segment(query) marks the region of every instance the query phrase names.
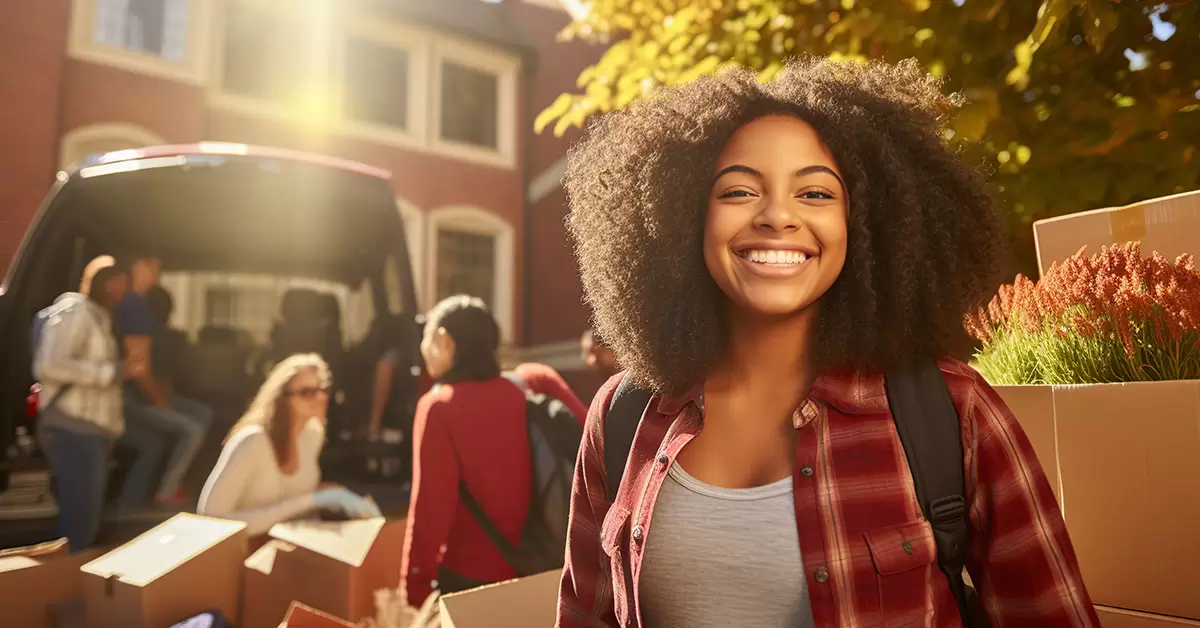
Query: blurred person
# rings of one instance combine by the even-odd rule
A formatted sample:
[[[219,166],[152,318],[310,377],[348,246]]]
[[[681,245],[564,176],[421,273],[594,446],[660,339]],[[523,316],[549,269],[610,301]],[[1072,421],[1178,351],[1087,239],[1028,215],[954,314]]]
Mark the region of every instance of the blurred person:
[[[588,329],[583,333],[581,341],[581,353],[585,366],[599,376],[602,381],[606,381],[619,372],[614,353],[592,329]]]
[[[531,475],[530,448],[526,428],[526,400],[523,391],[503,377],[497,355],[501,330],[482,299],[460,295],[442,300],[427,314],[421,349],[426,368],[436,385],[418,401],[413,430],[413,481],[402,562],[402,585],[410,604],[419,605],[431,594],[436,580],[442,594],[518,577],[468,509],[460,504],[460,484],[466,487],[498,530],[514,545],[519,540],[531,500]]]
[[[725,71],[656,93],[597,122],[573,149],[564,182],[572,206],[568,223],[597,328],[627,372],[608,381],[592,404],[576,469],[567,554],[558,601],[558,628],[668,626],[1022,626],[1086,628],[1100,626],[1057,502],[1032,446],[1003,400],[976,371],[954,358],[971,352],[962,319],[989,299],[1003,269],[1003,227],[984,179],[945,142],[942,127],[957,101],[914,61],[862,64],[807,57],[790,61],[770,83],[746,69]],[[920,432],[921,423],[893,415],[891,389],[956,415],[945,433]],[[909,444],[924,438],[936,453],[909,465]],[[962,580],[964,563],[979,594],[974,603]],[[948,487],[936,501],[927,493],[933,480]],[[916,432],[923,438],[901,439],[897,420]],[[925,465],[954,475],[932,479]]]
[[[331,378],[328,365],[318,354],[301,354],[288,357],[273,368],[246,412],[233,427],[226,439],[218,461],[201,494],[197,510],[198,514],[247,522],[250,537],[265,534],[274,524],[299,517],[314,511],[339,511],[353,518],[380,517],[379,508],[371,501],[340,487],[321,488],[320,454],[324,444]]]
[[[55,497],[59,507],[58,523],[61,535],[67,538],[74,553],[92,546],[100,527],[112,448],[124,430],[120,384],[121,376],[138,376],[137,365],[126,365],[129,370],[123,373],[118,345],[112,331],[112,312],[128,290],[129,280],[128,270],[117,265],[112,256],[100,256],[90,262],[84,270],[79,292],[68,292],[57,298],[52,306],[39,314],[41,328],[34,348],[34,373],[42,387],[39,399],[37,437],[55,478]],[[139,457],[153,462],[162,452],[162,443],[151,441],[148,447],[139,448]]]
[[[183,355],[187,344],[186,332],[171,327],[169,322],[174,309],[174,301],[169,291],[161,285],[153,285],[145,296],[153,318],[153,329],[151,343],[150,369],[161,390],[169,397],[173,394],[182,364]]]
[[[173,444],[154,496],[155,503],[178,505],[188,500],[180,484],[203,443],[212,421],[211,410],[197,401],[180,396],[164,388],[151,367],[154,352],[153,339],[156,327],[154,314],[146,297],[159,282],[161,261],[152,255],[135,255],[130,258],[130,289],[116,309],[116,325],[126,359],[140,374],[126,382],[124,389],[126,431],[135,435],[150,432],[168,435]],[[137,508],[155,483],[153,474],[130,474],[126,484],[133,485],[128,495],[132,503],[121,503],[124,508]]]
[[[528,391],[532,393],[545,395],[559,400],[578,420],[582,426],[587,414],[587,408],[558,371],[547,365],[539,363],[524,363],[515,367],[511,372]]]

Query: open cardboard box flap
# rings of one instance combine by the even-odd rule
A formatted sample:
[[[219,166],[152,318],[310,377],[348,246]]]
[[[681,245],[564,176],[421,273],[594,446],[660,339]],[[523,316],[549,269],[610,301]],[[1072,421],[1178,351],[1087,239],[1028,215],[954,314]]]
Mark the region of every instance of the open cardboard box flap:
[[[1200,256],[1200,190],[1118,207],[1081,212],[1034,222],[1034,232],[1040,273],[1044,274],[1052,264],[1064,261],[1086,245],[1090,254],[1098,253],[1102,246],[1140,241],[1145,255],[1155,250],[1172,260],[1184,253]]]
[[[560,569],[536,575],[486,586],[471,590],[443,596],[440,601],[440,619],[443,628],[552,628],[555,624],[558,592],[562,574]]]
[[[276,628],[293,603],[300,603],[352,622],[375,615],[375,590],[397,588],[400,577],[400,563],[406,526],[404,520],[389,521],[383,518],[362,520],[340,521],[299,520],[274,525],[269,532],[270,540],[244,561],[244,576],[242,628]]]
[[[79,567],[100,554],[94,549],[70,555],[66,538],[31,546],[0,550],[0,625],[27,628],[52,628],[55,624],[53,610],[54,606],[82,596],[82,578]]]
[[[325,556],[354,567],[362,566],[388,520],[382,518],[332,522],[312,520],[303,520],[280,523],[272,527],[268,533],[271,537]]]
[[[353,624],[332,615],[297,602],[292,602],[284,621],[279,628],[354,628]]]

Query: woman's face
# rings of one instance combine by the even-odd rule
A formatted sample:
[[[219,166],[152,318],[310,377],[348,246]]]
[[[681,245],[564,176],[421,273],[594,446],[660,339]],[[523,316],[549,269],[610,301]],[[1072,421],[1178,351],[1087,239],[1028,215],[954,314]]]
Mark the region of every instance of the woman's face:
[[[454,341],[443,328],[427,325],[425,330],[420,349],[426,366],[427,373],[435,380],[439,379],[452,368],[454,361]]]
[[[848,197],[840,172],[828,148],[810,125],[796,117],[777,115],[756,119],[737,130],[719,156],[708,201],[703,253],[709,273],[736,308],[749,313],[771,316],[787,316],[798,312],[817,302],[835,282],[846,262]]]
[[[285,386],[284,393],[287,397],[291,415],[294,420],[305,421],[315,417],[322,421],[326,419],[328,406],[330,385],[328,381],[323,380],[316,369],[306,369],[301,371]]]

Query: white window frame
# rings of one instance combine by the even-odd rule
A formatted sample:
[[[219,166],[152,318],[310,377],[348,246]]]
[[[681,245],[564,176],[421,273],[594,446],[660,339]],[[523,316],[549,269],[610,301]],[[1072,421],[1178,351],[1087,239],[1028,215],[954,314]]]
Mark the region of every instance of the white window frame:
[[[503,342],[513,342],[515,272],[515,231],[512,225],[494,213],[472,206],[448,206],[431,211],[426,218],[426,260],[425,283],[430,300],[436,298],[438,257],[438,234],[443,229],[490,236],[495,238],[493,293],[494,302],[490,305],[500,327]]]
[[[395,201],[405,229],[406,241],[410,261],[413,286],[417,301],[417,306],[420,311],[426,310],[433,305],[427,302],[426,295],[430,294],[430,289],[426,287],[426,277],[425,273],[426,263],[425,243],[427,236],[425,214],[414,204],[398,196]]]
[[[332,10],[334,0],[301,0],[290,2],[274,0],[220,0],[221,9],[213,19],[212,54],[212,68],[208,91],[209,104],[216,108],[251,116],[319,127],[328,127],[332,122],[333,100],[315,104],[312,111],[292,103],[281,103],[225,90],[223,73],[226,48],[226,27],[232,5],[242,5],[269,15],[273,19],[292,24],[309,36],[297,39],[297,50],[310,53],[305,69],[311,81],[310,91],[315,94],[323,94],[326,99],[337,99],[330,85],[331,75],[330,64],[334,63],[333,39],[341,29],[340,24],[335,24],[339,13]],[[298,12],[303,7],[310,13]]]
[[[429,135],[429,99],[425,97],[430,80],[430,53],[432,39],[427,31],[406,26],[397,22],[380,19],[354,12],[335,35],[332,81],[335,101],[334,114],[339,130],[346,135],[373,142],[383,142],[407,148],[421,149],[427,142]],[[406,128],[402,129],[382,123],[358,120],[349,117],[344,108],[346,97],[345,83],[348,43],[352,38],[365,40],[375,44],[405,51],[409,55]]]
[[[511,169],[516,167],[517,121],[517,87],[521,65],[520,58],[508,52],[493,48],[479,46],[450,36],[441,36],[434,42],[432,65],[430,143],[435,152],[458,159]],[[443,139],[441,135],[441,121],[442,67],[446,60],[475,70],[495,75],[497,79],[497,149],[491,149]]]
[[[95,17],[100,0],[73,0],[67,51],[72,58],[114,67],[139,74],[199,85],[205,82],[208,74],[210,58],[209,44],[212,40],[212,10],[213,0],[189,0],[186,53],[183,61],[168,60],[153,54],[101,43],[95,40]]]
[[[60,169],[65,169],[92,153],[82,149],[89,144],[100,142],[126,145],[126,148],[133,149],[165,144],[164,138],[148,129],[132,124],[120,122],[99,123],[75,128],[62,136],[58,157]]]

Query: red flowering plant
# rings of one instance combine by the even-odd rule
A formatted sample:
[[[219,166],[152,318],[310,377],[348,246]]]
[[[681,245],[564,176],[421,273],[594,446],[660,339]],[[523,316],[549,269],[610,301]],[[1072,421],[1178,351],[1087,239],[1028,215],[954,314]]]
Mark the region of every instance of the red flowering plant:
[[[1003,286],[988,305],[966,319],[967,330],[982,343],[976,356],[978,368],[994,384],[1071,384],[1185,379],[1200,379],[1200,276],[1190,255],[1184,255],[1172,262],[1156,252],[1143,258],[1139,241],[1104,248],[1097,254],[1086,257],[1084,248],[1063,263],[1053,265],[1037,283],[1019,274],[1013,284]]]

